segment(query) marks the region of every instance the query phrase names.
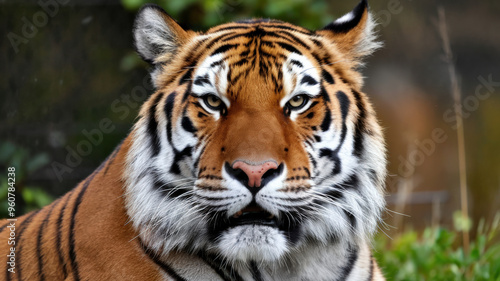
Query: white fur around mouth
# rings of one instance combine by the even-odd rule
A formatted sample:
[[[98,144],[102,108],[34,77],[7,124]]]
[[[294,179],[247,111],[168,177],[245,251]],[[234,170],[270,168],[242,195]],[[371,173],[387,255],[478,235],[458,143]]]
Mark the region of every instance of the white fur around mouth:
[[[249,261],[252,260],[259,262],[270,261],[274,261],[280,259],[288,250],[288,244],[285,237],[283,236],[282,231],[277,228],[264,225],[255,224],[253,225],[247,224],[230,228],[222,234],[218,242],[218,247],[221,252],[221,254],[231,260]]]

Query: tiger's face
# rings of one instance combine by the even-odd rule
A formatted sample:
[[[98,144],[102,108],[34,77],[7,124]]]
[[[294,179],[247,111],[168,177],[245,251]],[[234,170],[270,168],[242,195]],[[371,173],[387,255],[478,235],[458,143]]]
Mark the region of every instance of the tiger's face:
[[[319,31],[310,31],[284,22],[269,20],[251,20],[217,26],[204,33],[185,32],[157,6],[147,6],[140,11],[136,21],[135,38],[139,54],[154,65],[153,78],[157,91],[143,107],[133,132],[134,140],[128,158],[126,201],[128,213],[143,242],[156,251],[167,253],[173,250],[204,251],[216,254],[232,262],[241,261],[275,262],[293,256],[311,244],[352,243],[365,239],[373,233],[384,205],[382,187],[385,174],[385,152],[381,132],[366,96],[359,91],[363,80],[356,70],[360,63],[359,59],[380,45],[373,41],[372,24],[364,0],[355,10]]]

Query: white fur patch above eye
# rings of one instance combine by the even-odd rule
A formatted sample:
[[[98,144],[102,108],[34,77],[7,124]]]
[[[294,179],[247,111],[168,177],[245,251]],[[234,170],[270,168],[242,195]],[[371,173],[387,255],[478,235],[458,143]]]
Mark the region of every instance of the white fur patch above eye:
[[[287,104],[289,100],[295,96],[304,94],[310,96],[316,96],[320,94],[320,78],[317,67],[315,67],[311,61],[304,56],[295,53],[291,53],[283,65],[283,80],[285,95],[280,101],[280,105],[282,108]],[[303,111],[307,110],[307,105],[300,111],[293,111],[290,117],[293,121]]]
[[[194,95],[201,97],[210,94],[214,95],[221,99],[225,106],[229,109],[231,105],[230,101],[226,96],[227,86],[228,88],[227,73],[229,69],[222,54],[216,54],[205,59],[197,68],[193,77],[193,82],[191,90]],[[217,120],[220,118],[220,112],[215,112],[206,107],[202,101],[201,103],[206,111],[211,112],[213,117]]]

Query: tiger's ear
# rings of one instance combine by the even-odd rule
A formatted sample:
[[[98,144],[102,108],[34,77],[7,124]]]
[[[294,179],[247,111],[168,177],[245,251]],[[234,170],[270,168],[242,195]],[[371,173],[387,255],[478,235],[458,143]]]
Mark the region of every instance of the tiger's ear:
[[[330,39],[331,39],[341,52],[356,63],[361,65],[361,59],[366,56],[369,55],[382,46],[381,42],[376,41],[375,28],[376,24],[369,11],[367,0],[362,0],[352,11],[339,18],[333,22],[327,25],[322,29],[317,31],[317,33]]]
[[[133,32],[136,50],[145,61],[152,64],[169,61],[176,53],[179,47],[189,39],[189,32],[186,31],[160,7],[154,4],[145,4],[139,11],[135,20]]]

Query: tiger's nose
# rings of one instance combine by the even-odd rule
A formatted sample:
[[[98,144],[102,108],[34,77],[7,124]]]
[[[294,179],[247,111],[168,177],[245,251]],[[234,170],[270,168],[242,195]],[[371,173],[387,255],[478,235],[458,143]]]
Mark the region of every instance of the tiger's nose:
[[[282,165],[278,165],[276,161],[272,160],[267,160],[263,162],[257,163],[252,163],[247,161],[241,160],[237,160],[230,166],[227,162],[226,167],[227,172],[233,177],[248,187],[261,187],[264,181],[266,183],[276,177],[280,174],[279,169]]]

